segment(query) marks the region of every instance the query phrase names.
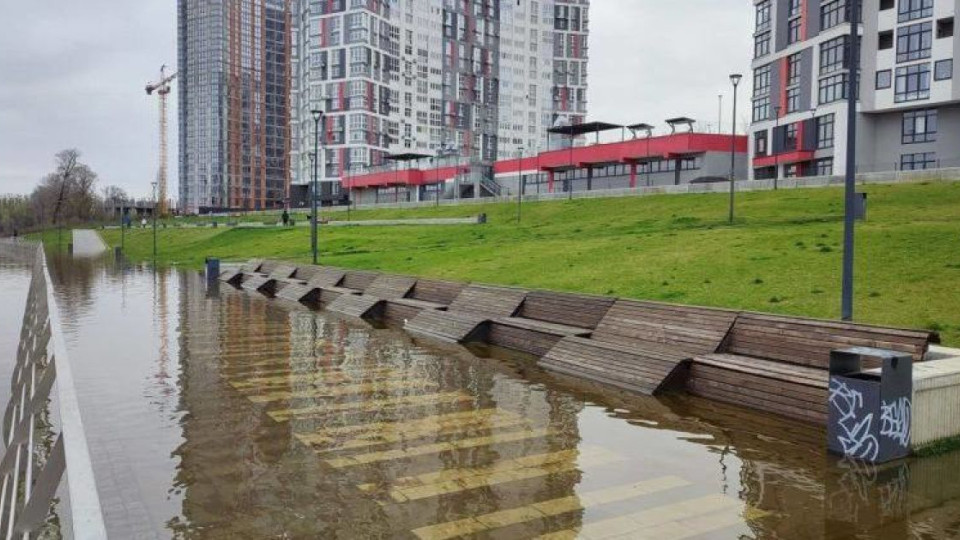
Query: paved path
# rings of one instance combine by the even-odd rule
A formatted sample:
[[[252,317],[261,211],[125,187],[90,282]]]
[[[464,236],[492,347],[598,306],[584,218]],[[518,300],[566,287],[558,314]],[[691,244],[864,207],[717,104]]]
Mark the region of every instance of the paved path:
[[[75,256],[96,256],[101,254],[107,250],[107,247],[97,232],[93,230],[83,229],[76,229],[72,231],[73,235],[73,252]]]

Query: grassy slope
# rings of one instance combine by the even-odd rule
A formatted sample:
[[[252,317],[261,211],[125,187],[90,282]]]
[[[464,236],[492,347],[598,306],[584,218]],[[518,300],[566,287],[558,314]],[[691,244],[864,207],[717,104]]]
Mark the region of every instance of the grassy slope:
[[[445,278],[605,294],[833,318],[838,317],[842,222],[842,191],[836,188],[738,194],[738,220],[733,227],[726,223],[726,196],[710,194],[566,201],[525,205],[522,225],[516,225],[516,204],[354,212],[354,219],[408,217],[465,216],[485,211],[491,219],[487,226],[421,227],[378,227],[322,230],[322,263]],[[932,328],[941,331],[945,342],[960,346],[960,183],[869,187],[869,221],[858,226],[856,316],[862,322]],[[309,230],[304,228],[281,230],[165,229],[160,232],[160,261],[199,266],[207,255],[233,259],[269,257],[309,261]],[[134,259],[148,259],[152,251],[150,229],[127,232],[127,252]],[[119,245],[120,231],[104,231],[107,244]]]

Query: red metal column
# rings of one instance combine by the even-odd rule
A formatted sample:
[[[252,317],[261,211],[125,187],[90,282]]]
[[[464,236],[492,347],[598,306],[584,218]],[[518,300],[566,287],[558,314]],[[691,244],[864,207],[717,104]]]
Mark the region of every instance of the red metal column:
[[[547,171],[548,177],[548,192],[553,194],[554,190],[554,174],[555,174],[553,170],[549,170]]]
[[[630,168],[630,188],[636,188],[637,184],[637,162],[630,162],[629,166]]]

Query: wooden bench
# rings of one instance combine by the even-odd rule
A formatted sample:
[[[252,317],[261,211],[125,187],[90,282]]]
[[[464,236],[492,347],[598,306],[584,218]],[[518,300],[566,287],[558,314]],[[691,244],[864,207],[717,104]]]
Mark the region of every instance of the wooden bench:
[[[488,339],[491,344],[524,352],[538,356],[543,356],[561,339],[566,336],[577,336],[586,337],[590,335],[613,304],[615,299],[611,298],[540,291],[533,291],[527,295],[516,316],[495,319],[491,322]]]
[[[519,309],[528,291],[519,289],[495,287],[483,285],[469,285],[463,289],[450,304],[445,312],[434,310],[424,310],[406,323],[405,327],[408,331],[446,341],[461,342],[478,339],[482,339],[482,331],[490,320],[514,315]]]
[[[328,310],[359,318],[370,319],[377,319],[382,318],[386,299],[400,299],[410,293],[416,283],[416,279],[408,276],[380,274],[366,287],[362,295],[348,294],[343,294],[327,306]]]
[[[276,292],[276,283],[280,280],[285,280],[294,275],[297,269],[293,265],[280,264],[272,266],[268,274],[261,273],[255,273],[245,274],[241,284],[242,288],[247,290],[260,291],[262,290],[271,293]]]
[[[322,304],[319,291],[324,288],[332,288],[338,286],[342,281],[346,273],[345,270],[333,267],[318,266],[313,268],[310,279],[305,284],[289,281],[280,288],[275,296],[296,302]]]
[[[737,319],[728,337],[717,354],[698,355],[693,361],[687,383],[688,390],[695,395],[746,406],[798,419],[826,424],[827,415],[827,389],[830,350],[853,346],[874,347],[909,353],[917,362],[922,361],[930,344],[939,342],[939,337],[933,332],[898,329],[856,324],[744,312]],[[877,367],[868,363],[866,367]]]
[[[681,381],[686,365],[695,355],[716,352],[737,316],[733,311],[617,299],[597,325],[590,338],[571,336],[564,337],[540,360],[539,365],[545,369],[592,380],[635,392],[653,394],[666,389]]]
[[[416,317],[423,310],[446,310],[453,301],[463,290],[467,285],[463,283],[428,279],[418,279],[413,288],[405,297],[388,299],[384,307],[383,320],[388,323],[402,325]]]
[[[245,274],[258,272],[262,264],[262,260],[258,259],[252,259],[237,268],[230,270],[226,270],[220,273],[219,280],[223,281],[235,286],[239,285],[240,282]]]

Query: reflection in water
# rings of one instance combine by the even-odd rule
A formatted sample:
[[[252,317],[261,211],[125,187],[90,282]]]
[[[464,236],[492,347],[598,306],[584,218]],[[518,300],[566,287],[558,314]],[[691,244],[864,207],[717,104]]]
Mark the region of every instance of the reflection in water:
[[[56,274],[78,376],[109,525],[115,537],[252,538],[449,538],[463,536],[483,538],[560,538],[781,537],[844,538],[852,535],[935,538],[960,534],[960,454],[870,468],[825,456],[821,428],[684,396],[653,399],[622,394],[538,371],[528,358],[496,350],[468,350],[417,341],[396,330],[382,329],[224,287],[212,290],[194,273],[111,267],[103,262],[58,263]]]

